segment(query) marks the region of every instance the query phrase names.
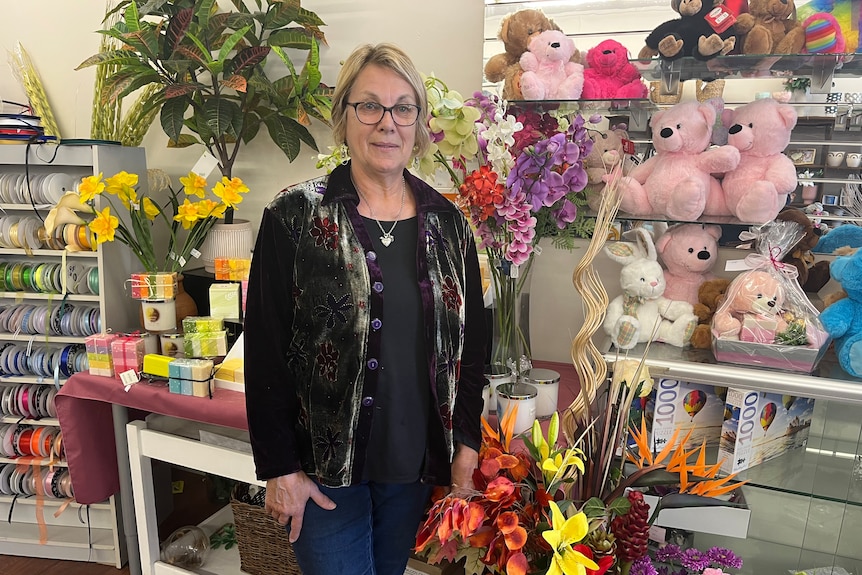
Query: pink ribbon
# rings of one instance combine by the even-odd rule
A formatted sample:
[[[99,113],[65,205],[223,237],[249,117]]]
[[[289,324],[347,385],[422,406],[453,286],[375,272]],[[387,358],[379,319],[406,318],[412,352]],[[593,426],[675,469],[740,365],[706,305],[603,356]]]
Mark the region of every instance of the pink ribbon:
[[[787,264],[781,261],[782,249],[776,246],[769,249],[767,254],[760,253],[747,255],[744,260],[747,266],[752,269],[765,268],[769,268],[770,266],[789,278],[794,279],[798,276],[798,270],[795,266]]]

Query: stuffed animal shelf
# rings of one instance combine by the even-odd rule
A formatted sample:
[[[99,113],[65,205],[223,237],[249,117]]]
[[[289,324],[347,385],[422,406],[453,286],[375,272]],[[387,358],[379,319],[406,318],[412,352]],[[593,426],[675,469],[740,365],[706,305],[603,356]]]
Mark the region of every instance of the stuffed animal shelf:
[[[520,64],[523,71],[520,82],[520,86],[523,97],[528,100],[543,100],[548,99],[571,100],[580,98],[584,84],[584,67],[580,64],[571,62],[570,59],[576,51],[575,43],[561,31],[549,30],[535,36],[530,41],[527,52],[521,56]]]
[[[646,38],[645,43],[639,54],[640,59],[654,58],[658,56],[666,60],[672,60],[686,56],[692,56],[698,59],[705,60],[729,53],[736,46],[737,36],[733,27],[721,28],[719,33],[707,20],[707,15],[717,6],[722,5],[722,0],[671,0],[671,6],[681,17],[665,22],[656,27]]]
[[[731,145],[709,148],[717,111],[711,106],[695,102],[685,102],[654,114],[651,119],[652,141],[657,153],[634,168],[629,175],[620,179],[621,210],[632,215],[664,215],[679,221],[696,221],[703,213],[716,214],[726,211],[721,185],[715,176],[733,170],[739,163],[740,151]]]
[[[624,294],[618,296],[610,303],[603,326],[617,348],[623,350],[632,349],[638,343],[653,341],[665,342],[680,347],[687,345],[697,321],[688,302],[672,301],[663,296],[666,286],[662,269],[657,260],[657,256],[651,234],[644,229],[637,229],[636,234],[637,243],[617,242],[605,247],[606,255],[624,266],[619,277]]]
[[[726,173],[722,181],[721,186],[727,210],[722,213],[733,215],[745,222],[760,224],[772,221],[786,203],[787,196],[797,188],[797,176],[795,164],[782,152],[789,143],[792,131],[797,121],[797,113],[791,105],[780,103],[771,98],[763,98],[744,105],[727,114],[732,124],[728,130],[728,144],[738,149],[740,153],[740,161],[736,168]]]
[[[584,85],[581,97],[585,99],[621,99],[632,98],[639,99],[648,97],[648,89],[636,67],[629,62],[627,49],[620,43],[614,40],[606,40],[587,51],[586,59],[587,67],[584,71]]]
[[[851,255],[836,258],[830,265],[830,273],[841,285],[848,297],[831,304],[821,314],[820,319],[826,330],[835,340],[835,350],[840,365],[846,372],[855,377],[862,377],[862,249]]]
[[[667,229],[656,241],[656,249],[665,267],[664,276],[667,287],[664,295],[669,299],[677,301],[686,301],[693,305],[698,304],[698,289],[703,282],[715,278],[711,271],[717,262],[718,250],[718,241],[722,232],[720,226],[695,224],[678,224]]]
[[[520,58],[527,51],[529,43],[533,37],[547,30],[561,30],[558,26],[540,10],[532,9],[523,9],[506,16],[502,19],[498,38],[503,42],[505,53],[493,55],[486,63],[484,69],[485,78],[490,82],[503,82],[502,97],[507,100],[518,100],[523,99],[520,86],[522,71],[520,64]],[[580,53],[576,51],[571,58],[573,62],[580,62]]]

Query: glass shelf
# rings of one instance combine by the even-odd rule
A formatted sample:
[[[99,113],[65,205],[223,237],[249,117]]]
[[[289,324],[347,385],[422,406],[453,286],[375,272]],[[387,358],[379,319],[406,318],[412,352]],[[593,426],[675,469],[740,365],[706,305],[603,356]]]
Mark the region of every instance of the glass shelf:
[[[645,360],[653,377],[663,377],[722,386],[729,386],[819,399],[838,400],[862,405],[862,379],[852,377],[841,368],[832,350],[828,350],[816,369],[810,374],[781,371],[759,366],[719,363],[715,360],[711,351],[691,348],[684,349],[662,343],[652,342]],[[645,344],[640,344],[626,354],[611,348],[608,337],[607,342],[599,349],[609,350],[603,354],[606,361],[612,362],[622,358],[637,359],[643,356]]]
[[[675,93],[678,82],[693,79],[742,78],[763,78],[808,77],[812,79],[812,93],[825,93],[830,91],[833,76],[844,77],[857,77],[862,74],[862,60],[853,54],[807,54],[771,55],[735,55],[723,56],[704,61],[686,57],[671,61],[656,59],[645,60],[635,59],[630,61],[640,70],[645,80],[662,80],[664,89],[669,93]]]

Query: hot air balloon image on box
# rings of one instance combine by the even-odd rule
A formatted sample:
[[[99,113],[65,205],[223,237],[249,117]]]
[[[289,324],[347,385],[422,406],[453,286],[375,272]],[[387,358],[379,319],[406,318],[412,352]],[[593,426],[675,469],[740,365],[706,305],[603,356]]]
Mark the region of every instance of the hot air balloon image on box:
[[[659,379],[656,384],[650,397],[654,400],[652,419],[652,448],[657,451],[663,449],[673,436],[675,430],[680,430],[676,441],[680,441],[691,432],[684,448],[689,449],[700,446],[704,441],[709,445],[718,445],[724,413],[724,402],[719,400],[712,385],[694,383],[669,379]]]
[[[706,404],[707,400],[707,395],[703,390],[695,389],[686,394],[684,398],[683,406],[693,422],[694,417],[701,411]]]
[[[732,417],[724,421],[718,459],[722,462],[721,470],[726,473],[736,473],[778,457],[789,450],[806,446],[814,407],[813,399],[730,387],[725,408],[731,411]]]
[[[777,410],[775,402],[769,402],[764,405],[761,411],[760,416],[760,423],[765,433],[774,420]]]

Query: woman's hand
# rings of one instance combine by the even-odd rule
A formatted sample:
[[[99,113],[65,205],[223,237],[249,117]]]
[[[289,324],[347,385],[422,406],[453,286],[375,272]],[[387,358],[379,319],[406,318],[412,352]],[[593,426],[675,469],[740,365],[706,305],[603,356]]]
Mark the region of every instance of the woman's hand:
[[[451,492],[456,495],[464,491],[469,491],[474,489],[474,484],[472,479],[474,471],[478,465],[478,459],[479,455],[477,451],[463,444],[458,444],[456,451],[451,467]]]
[[[317,505],[324,509],[331,510],[335,508],[336,504],[322,493],[315,482],[310,479],[304,472],[299,471],[294,473],[267,480],[265,506],[265,511],[283,525],[290,523],[289,540],[294,543],[300,536],[305,509],[309,499],[313,500]]]

